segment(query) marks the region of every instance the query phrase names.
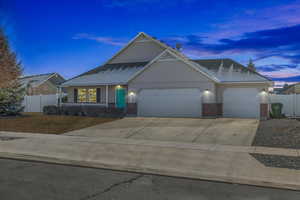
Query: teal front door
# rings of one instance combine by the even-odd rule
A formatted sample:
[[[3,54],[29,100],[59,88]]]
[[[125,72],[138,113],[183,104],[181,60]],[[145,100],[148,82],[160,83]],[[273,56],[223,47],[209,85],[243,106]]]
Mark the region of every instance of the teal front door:
[[[116,107],[119,108],[124,108],[126,105],[126,90],[123,88],[117,88],[116,91]]]

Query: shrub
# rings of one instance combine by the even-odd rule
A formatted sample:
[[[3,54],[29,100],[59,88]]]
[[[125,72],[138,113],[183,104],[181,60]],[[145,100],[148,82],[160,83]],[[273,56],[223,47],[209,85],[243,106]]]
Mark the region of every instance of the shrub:
[[[124,110],[125,109],[114,108],[96,105],[63,105],[61,108],[61,114],[66,115],[84,116],[93,117],[122,117],[125,115]]]
[[[68,96],[65,96],[61,98],[62,103],[67,103],[68,101]]]
[[[47,105],[49,106],[44,106],[43,109],[43,113],[47,115],[56,115],[60,114],[59,109],[57,106],[53,105]]]

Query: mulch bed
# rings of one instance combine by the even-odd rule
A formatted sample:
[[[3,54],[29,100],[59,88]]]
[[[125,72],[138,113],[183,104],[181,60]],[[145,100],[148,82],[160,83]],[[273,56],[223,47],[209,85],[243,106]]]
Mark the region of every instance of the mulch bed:
[[[286,156],[273,155],[255,154],[251,154],[252,156],[260,162],[267,167],[272,167],[283,168],[300,170],[300,157]]]
[[[300,149],[300,121],[293,119],[270,119],[272,120],[261,121],[258,128],[256,135],[253,141],[252,146],[261,146],[277,148],[283,148]]]

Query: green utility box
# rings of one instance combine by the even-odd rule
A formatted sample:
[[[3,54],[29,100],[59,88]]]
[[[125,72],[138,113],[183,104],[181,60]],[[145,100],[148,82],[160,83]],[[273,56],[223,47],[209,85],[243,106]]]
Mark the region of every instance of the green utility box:
[[[271,113],[273,118],[281,118],[283,116],[282,112],[283,104],[281,103],[272,103],[271,106],[272,113]]]

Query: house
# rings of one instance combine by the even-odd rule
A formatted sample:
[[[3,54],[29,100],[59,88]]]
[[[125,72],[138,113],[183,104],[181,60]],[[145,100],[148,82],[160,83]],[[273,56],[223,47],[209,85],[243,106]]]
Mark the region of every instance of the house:
[[[66,80],[63,77],[57,73],[49,73],[45,74],[34,75],[22,77],[19,80],[21,84],[25,89],[26,87],[26,93],[28,96],[37,95],[43,95],[56,94],[58,90],[58,86],[63,82]]]
[[[282,89],[280,92],[280,94],[300,94],[300,83],[296,83],[296,84],[289,85],[283,88]]]
[[[66,88],[68,95],[68,103],[65,105],[96,106],[104,106],[109,107],[124,108],[128,115],[151,117],[209,117],[222,116],[227,117],[264,118],[268,117],[268,88],[273,85],[272,81],[256,72],[230,59],[200,59],[194,60],[187,57],[177,49],[172,48],[150,36],[144,33],[140,33],[135,37],[129,43],[105,63],[103,65],[64,82],[61,87]]]

